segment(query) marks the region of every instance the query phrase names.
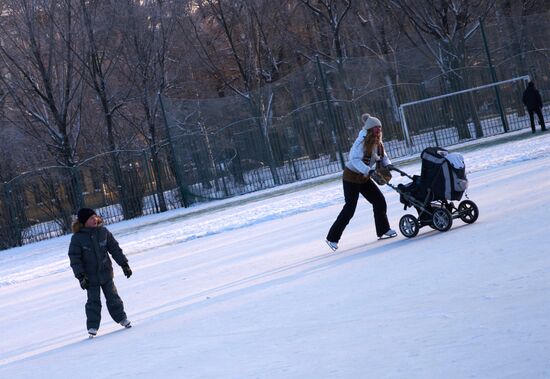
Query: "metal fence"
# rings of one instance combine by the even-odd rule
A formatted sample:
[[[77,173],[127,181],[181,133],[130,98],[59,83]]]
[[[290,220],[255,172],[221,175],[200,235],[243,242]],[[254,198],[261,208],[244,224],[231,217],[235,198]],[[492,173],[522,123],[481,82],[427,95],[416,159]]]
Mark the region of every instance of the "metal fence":
[[[159,195],[158,179],[153,168],[153,162],[150,155],[144,151],[120,151],[116,153],[107,153],[88,160],[77,167],[48,167],[20,175],[8,182],[0,183],[0,250],[61,235],[70,231],[74,213],[78,208],[84,206],[98,209],[106,224],[181,207],[183,203],[174,189],[177,185],[172,175],[168,155],[163,152],[159,157],[162,180],[164,189],[161,190],[163,204]],[[119,162],[122,185],[116,183],[112,163],[114,154]]]
[[[94,207],[107,223],[186,206],[199,202],[225,198],[338,172],[343,168],[348,150],[359,130],[361,114],[367,112],[382,119],[386,149],[392,158],[414,154],[431,145],[445,146],[528,127],[529,121],[520,101],[526,81],[518,80],[448,96],[442,95],[526,75],[535,80],[545,100],[550,102],[550,35],[546,35],[550,19],[547,14],[529,18],[502,20],[484,25],[488,38],[484,39],[481,30],[472,32],[465,48],[468,58],[464,66],[445,71],[420,50],[428,47],[410,48],[391,56],[349,59],[343,63],[317,61],[306,65],[290,75],[253,93],[203,100],[182,100],[162,98],[166,136],[159,154],[151,155],[150,150],[112,152],[93,157],[72,168],[50,167],[23,174],[0,185],[0,250],[64,234],[70,231],[71,220],[78,206]],[[429,50],[442,48],[436,42]],[[490,61],[487,51],[494,53]]]

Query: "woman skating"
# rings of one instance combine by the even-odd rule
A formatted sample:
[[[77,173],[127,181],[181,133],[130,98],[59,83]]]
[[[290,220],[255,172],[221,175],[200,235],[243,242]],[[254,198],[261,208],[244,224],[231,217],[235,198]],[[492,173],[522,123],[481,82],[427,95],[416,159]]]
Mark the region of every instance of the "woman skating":
[[[345,205],[330,229],[325,241],[334,252],[338,247],[338,243],[344,230],[355,213],[358,199],[360,194],[373,205],[374,218],[377,236],[381,238],[390,238],[398,235],[390,227],[386,212],[387,206],[384,196],[371,178],[377,167],[391,168],[391,162],[384,150],[384,146],[382,142],[382,126],[380,120],[367,114],[362,115],[363,126],[349,153],[349,158],[343,173],[343,185],[345,201]]]

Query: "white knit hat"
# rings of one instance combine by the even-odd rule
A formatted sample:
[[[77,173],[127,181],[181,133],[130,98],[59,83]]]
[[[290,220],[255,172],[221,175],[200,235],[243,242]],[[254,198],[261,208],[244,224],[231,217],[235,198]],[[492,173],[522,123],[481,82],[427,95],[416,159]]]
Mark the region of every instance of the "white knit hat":
[[[363,130],[367,131],[372,128],[375,127],[382,127],[381,121],[378,118],[371,116],[367,113],[366,113],[361,116],[361,117],[364,124],[363,129]]]

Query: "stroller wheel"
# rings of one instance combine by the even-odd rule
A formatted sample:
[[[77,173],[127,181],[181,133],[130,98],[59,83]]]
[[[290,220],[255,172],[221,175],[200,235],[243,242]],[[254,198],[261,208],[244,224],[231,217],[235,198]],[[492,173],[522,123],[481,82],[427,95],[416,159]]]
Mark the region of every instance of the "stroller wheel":
[[[401,232],[405,237],[410,238],[414,237],[418,234],[420,227],[419,223],[416,217],[410,214],[405,214],[407,215],[402,216],[399,222],[399,228]]]
[[[462,221],[469,224],[473,223],[477,220],[479,215],[479,211],[477,205],[473,201],[469,200],[464,200],[459,204],[458,209],[459,216]]]
[[[435,229],[442,232],[447,231],[451,228],[453,219],[451,213],[447,209],[443,208],[438,208],[434,210],[432,220],[432,224]]]

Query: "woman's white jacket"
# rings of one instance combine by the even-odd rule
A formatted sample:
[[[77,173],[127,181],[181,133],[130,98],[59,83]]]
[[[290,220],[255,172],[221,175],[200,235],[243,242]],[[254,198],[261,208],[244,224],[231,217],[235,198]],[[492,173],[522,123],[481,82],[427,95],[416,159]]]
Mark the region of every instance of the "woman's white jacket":
[[[378,152],[373,152],[368,165],[363,161],[364,155],[364,146],[363,142],[367,134],[366,130],[361,130],[357,138],[354,143],[349,152],[347,165],[345,166],[349,169],[357,173],[360,173],[364,175],[368,174],[369,170],[375,169],[376,162],[381,161],[381,165],[384,167],[391,164],[390,158],[385,153],[381,158],[378,154]]]

